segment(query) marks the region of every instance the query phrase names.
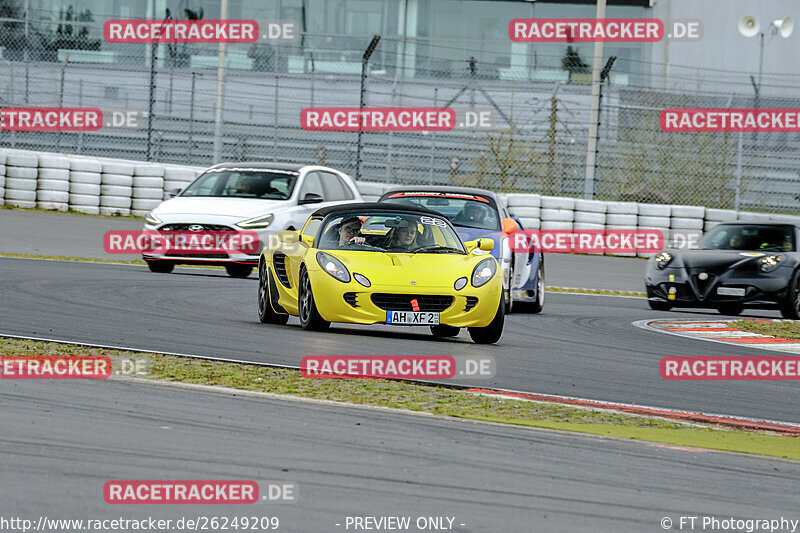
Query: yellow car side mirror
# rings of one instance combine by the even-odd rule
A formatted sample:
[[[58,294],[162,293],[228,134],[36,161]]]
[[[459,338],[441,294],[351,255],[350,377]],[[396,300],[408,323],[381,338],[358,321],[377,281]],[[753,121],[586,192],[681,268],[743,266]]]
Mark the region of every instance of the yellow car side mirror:
[[[481,238],[476,240],[468,241],[464,242],[467,253],[470,253],[476,249],[479,249],[483,251],[489,251],[493,250],[494,246],[494,239]]]
[[[315,240],[314,237],[305,235],[300,235],[300,241],[305,244],[311,249],[314,245]]]

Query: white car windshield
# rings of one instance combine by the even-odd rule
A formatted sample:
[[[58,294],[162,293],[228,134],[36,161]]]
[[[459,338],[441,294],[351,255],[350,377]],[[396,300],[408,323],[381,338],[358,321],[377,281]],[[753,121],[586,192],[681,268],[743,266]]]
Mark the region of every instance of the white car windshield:
[[[252,198],[275,200],[286,200],[291,196],[297,181],[298,173],[290,171],[266,169],[230,168],[212,169],[203,174],[185,190],[180,196],[187,197],[229,197]]]

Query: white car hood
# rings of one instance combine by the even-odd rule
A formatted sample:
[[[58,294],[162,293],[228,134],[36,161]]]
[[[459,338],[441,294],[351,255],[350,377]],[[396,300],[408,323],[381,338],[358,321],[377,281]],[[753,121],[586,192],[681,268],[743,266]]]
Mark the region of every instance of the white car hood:
[[[176,217],[185,218],[184,215],[226,217],[243,220],[289,207],[293,205],[291,201],[283,200],[269,200],[250,198],[195,197],[177,197],[165,201],[154,210],[154,214],[164,221],[174,221]]]

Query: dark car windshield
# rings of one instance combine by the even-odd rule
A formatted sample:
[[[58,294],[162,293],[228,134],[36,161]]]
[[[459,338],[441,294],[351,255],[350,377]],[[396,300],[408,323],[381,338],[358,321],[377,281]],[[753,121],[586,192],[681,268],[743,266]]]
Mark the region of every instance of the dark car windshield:
[[[182,192],[181,196],[188,197],[228,197],[251,198],[278,200],[286,200],[292,195],[298,176],[298,172],[268,169],[240,168],[209,169]]]
[[[500,230],[500,217],[496,207],[490,200],[482,196],[469,194],[453,193],[421,192],[399,192],[390,194],[382,201],[422,207],[435,211],[448,218],[454,226],[474,228],[496,231]]]
[[[353,250],[401,253],[465,253],[464,246],[455,231],[443,218],[411,212],[385,212],[371,210],[362,212],[349,212],[328,217],[319,232],[317,248],[325,250]]]
[[[733,225],[718,225],[707,233],[703,239],[703,249],[718,250],[732,250],[778,252],[787,252],[795,250],[795,232],[793,226],[762,225],[752,224],[737,224]]]

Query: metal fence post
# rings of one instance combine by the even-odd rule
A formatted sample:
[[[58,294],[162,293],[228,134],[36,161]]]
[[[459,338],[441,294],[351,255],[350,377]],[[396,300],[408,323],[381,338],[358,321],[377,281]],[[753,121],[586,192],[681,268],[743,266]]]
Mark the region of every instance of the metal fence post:
[[[360,110],[365,107],[365,85],[367,74],[368,62],[377,45],[381,38],[379,35],[374,35],[371,41],[367,47],[362,57],[362,67],[360,87]],[[358,131],[356,166],[356,180],[361,179],[362,153],[362,148],[363,122]]]

